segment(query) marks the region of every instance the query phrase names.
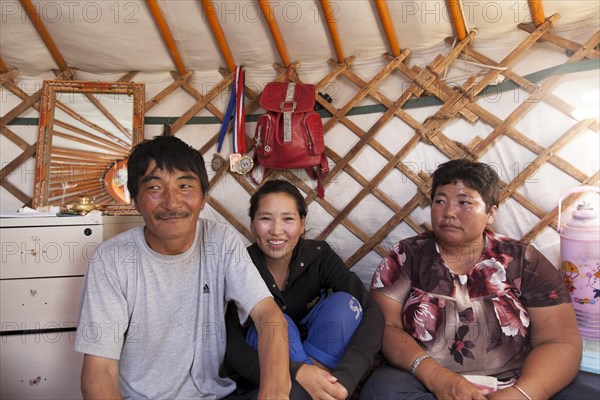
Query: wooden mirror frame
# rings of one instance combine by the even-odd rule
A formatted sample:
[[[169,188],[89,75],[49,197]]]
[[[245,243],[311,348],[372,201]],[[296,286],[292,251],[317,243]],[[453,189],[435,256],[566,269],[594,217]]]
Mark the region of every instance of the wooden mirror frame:
[[[144,84],[129,82],[110,82],[64,81],[54,81],[44,81],[40,103],[40,110],[36,158],[34,192],[32,203],[33,208],[51,205],[63,206],[77,202],[79,196],[88,195],[94,198],[94,202],[100,210],[108,214],[138,214],[133,205],[114,198],[106,188],[105,177],[111,169],[124,166],[122,161],[128,157],[130,148],[144,139]],[[110,99],[115,103],[122,103],[130,107],[132,113],[131,126],[125,126],[110,112],[116,106],[110,103]],[[79,101],[84,100],[88,108],[101,119],[102,123],[93,120],[87,115],[83,116],[73,109],[76,96]],[[54,118],[57,108],[68,115],[69,123]],[[54,138],[57,142],[62,141],[68,148],[53,143]],[[58,181],[57,175],[63,179]]]

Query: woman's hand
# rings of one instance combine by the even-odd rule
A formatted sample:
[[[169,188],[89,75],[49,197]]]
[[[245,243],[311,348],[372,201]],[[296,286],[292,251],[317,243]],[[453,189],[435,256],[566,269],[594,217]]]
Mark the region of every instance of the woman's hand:
[[[478,387],[459,374],[439,366],[431,376],[430,384],[431,390],[438,399],[454,399],[477,400],[485,400],[488,393]]]
[[[313,399],[324,400],[345,400],[348,396],[348,392],[346,388],[339,383],[335,377],[328,372],[314,365],[305,364],[300,367],[296,374],[296,380]]]

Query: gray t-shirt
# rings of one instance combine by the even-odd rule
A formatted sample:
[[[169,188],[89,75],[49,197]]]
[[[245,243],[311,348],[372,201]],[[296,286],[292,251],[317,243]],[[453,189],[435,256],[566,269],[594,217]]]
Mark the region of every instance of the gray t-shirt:
[[[224,358],[226,339],[224,317],[227,301],[235,300],[241,323],[246,321],[252,308],[263,299],[271,295],[253,264],[237,232],[224,225],[199,218],[194,244],[184,253],[172,256],[159,254],[148,247],[143,237],[143,225],[125,232],[101,244],[90,261],[82,296],[75,350],[87,354],[119,360],[120,386],[124,398],[172,399],[176,398],[215,399],[222,398],[234,390],[236,383],[219,375],[219,370]]]

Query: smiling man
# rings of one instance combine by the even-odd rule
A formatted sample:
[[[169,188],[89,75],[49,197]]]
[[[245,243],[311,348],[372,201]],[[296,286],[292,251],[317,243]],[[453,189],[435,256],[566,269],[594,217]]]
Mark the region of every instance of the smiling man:
[[[128,190],[146,224],[123,233],[101,244],[90,262],[82,297],[79,326],[75,349],[85,354],[81,380],[84,398],[147,398],[151,399],[202,398],[218,399],[232,397],[236,383],[218,373],[224,358],[226,339],[224,320],[227,301],[235,302],[241,323],[250,318],[260,332],[259,351],[261,377],[260,398],[286,399],[289,395],[290,385],[286,322],[259,274],[251,264],[244,245],[235,231],[226,226],[199,218],[208,190],[208,179],[201,154],[176,137],[163,136],[142,142],[132,150],[128,163]]]

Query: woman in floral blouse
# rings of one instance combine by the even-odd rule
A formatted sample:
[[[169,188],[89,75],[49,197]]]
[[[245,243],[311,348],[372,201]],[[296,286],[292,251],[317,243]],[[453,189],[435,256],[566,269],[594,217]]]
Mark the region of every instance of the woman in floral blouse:
[[[532,246],[496,234],[487,227],[494,221],[499,201],[499,178],[493,169],[486,164],[460,160],[453,160],[439,166],[433,175],[431,215],[432,231],[400,241],[392,249],[376,270],[371,285],[372,293],[386,319],[382,348],[387,363],[377,369],[366,383],[361,394],[363,399],[549,399],[568,385],[577,376],[582,354],[582,344],[570,296],[558,272],[550,262]]]

